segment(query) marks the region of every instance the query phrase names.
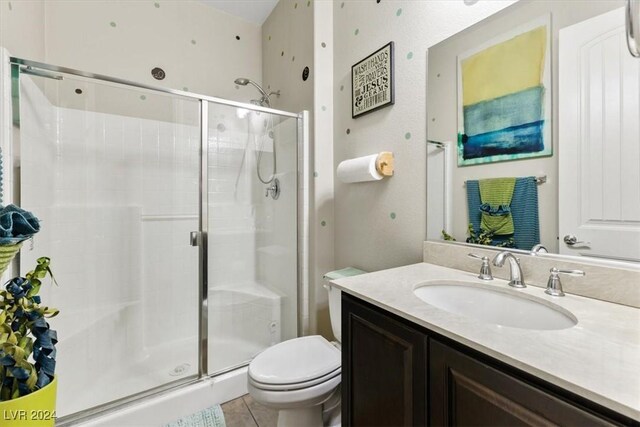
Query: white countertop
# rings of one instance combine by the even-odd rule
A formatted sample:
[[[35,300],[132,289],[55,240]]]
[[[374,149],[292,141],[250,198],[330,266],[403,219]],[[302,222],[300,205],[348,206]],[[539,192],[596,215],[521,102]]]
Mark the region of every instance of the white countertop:
[[[543,288],[530,286],[524,289],[510,289],[506,281],[498,279],[488,282],[479,280],[476,274],[425,263],[406,266],[332,281],[337,288],[433,331],[481,352],[629,417],[640,421],[640,309],[620,305],[568,294],[564,297],[552,297],[545,294]],[[479,283],[530,295],[565,308],[577,317],[579,324],[569,329],[544,331],[521,329],[485,323],[441,310],[424,302],[414,295],[413,290],[417,285],[429,280],[449,280]]]

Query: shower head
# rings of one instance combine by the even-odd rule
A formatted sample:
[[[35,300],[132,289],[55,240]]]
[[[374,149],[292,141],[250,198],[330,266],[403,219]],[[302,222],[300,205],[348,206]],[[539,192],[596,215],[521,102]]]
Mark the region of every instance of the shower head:
[[[253,86],[261,93],[262,97],[259,101],[260,105],[264,106],[271,107],[270,102],[270,98],[268,94],[264,90],[262,87],[252,80],[244,77],[240,77],[234,80],[234,84],[245,86],[249,85],[249,84]]]

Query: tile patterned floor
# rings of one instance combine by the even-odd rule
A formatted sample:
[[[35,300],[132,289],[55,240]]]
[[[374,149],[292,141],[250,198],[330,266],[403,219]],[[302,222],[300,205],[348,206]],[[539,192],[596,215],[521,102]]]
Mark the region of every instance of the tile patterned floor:
[[[225,416],[226,427],[275,427],[277,424],[277,411],[259,404],[252,399],[248,394],[241,397],[223,404],[221,406]]]

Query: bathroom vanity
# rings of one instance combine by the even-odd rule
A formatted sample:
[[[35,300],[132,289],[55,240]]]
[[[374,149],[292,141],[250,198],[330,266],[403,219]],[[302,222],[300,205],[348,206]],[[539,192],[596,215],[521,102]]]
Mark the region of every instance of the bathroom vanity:
[[[522,0],[428,48],[427,90],[426,241],[422,263],[331,281],[342,292],[342,421],[345,426],[554,425],[571,426],[640,425],[640,206],[639,171],[640,63],[627,52],[625,33],[630,14],[623,1],[546,1]],[[376,257],[355,255],[338,257],[366,270],[381,264],[381,252]],[[358,247],[368,249],[382,240],[368,235],[359,223]],[[385,240],[394,240],[399,229],[409,233],[408,222],[404,229],[389,226]],[[395,183],[380,191],[382,199],[398,188]],[[418,174],[415,181],[399,181],[404,185],[424,185]],[[348,207],[356,208],[355,188]],[[409,237],[402,244],[415,244]]]
[[[494,425],[565,425],[569,426],[640,425],[640,381],[637,373],[640,362],[640,334],[636,330],[640,320],[638,309],[572,295],[561,298],[546,296],[542,287],[531,286],[517,290],[509,289],[506,281],[496,279],[487,284],[476,278],[477,274],[425,263],[421,263],[331,282],[342,291],[342,419],[345,426]],[[531,329],[495,324],[429,304],[416,296],[415,290],[435,283],[448,280],[452,287],[465,284],[534,301],[575,316],[576,325],[554,329]],[[508,315],[510,308],[505,304],[504,310]]]

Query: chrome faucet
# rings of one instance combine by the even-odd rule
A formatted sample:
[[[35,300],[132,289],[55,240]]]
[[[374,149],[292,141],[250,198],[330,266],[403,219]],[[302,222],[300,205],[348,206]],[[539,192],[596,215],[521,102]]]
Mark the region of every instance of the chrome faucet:
[[[494,258],[492,262],[494,266],[501,267],[504,265],[505,258],[509,260],[510,270],[510,280],[509,285],[516,288],[525,288],[526,286],[524,280],[522,271],[519,260],[511,253],[507,251],[500,251]]]
[[[544,245],[540,244],[536,244],[536,245],[532,247],[531,251],[532,255],[536,255],[539,253],[548,253],[548,250]]]

